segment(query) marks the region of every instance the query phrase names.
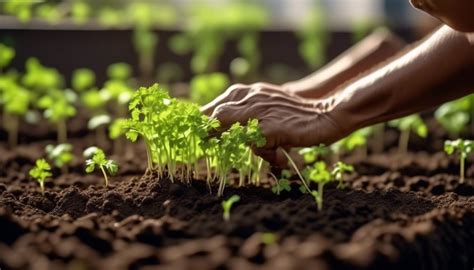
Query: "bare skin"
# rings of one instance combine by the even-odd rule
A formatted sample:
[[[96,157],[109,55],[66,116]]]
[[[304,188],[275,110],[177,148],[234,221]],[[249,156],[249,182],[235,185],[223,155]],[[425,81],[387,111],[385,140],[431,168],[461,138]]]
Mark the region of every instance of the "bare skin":
[[[342,57],[325,69],[335,71],[324,74],[324,70],[300,81],[279,86],[261,83],[249,86],[235,85],[211,103],[203,107],[203,111],[219,119],[224,127],[236,122],[244,123],[251,118],[259,119],[262,130],[267,139],[267,144],[261,149],[256,149],[256,153],[273,163],[279,163],[283,160],[276,150],[280,147],[286,148],[309,146],[321,143],[330,144],[360,128],[407,115],[433,107],[442,103],[471,93],[474,88],[474,46],[471,34],[458,31],[450,27],[465,31],[474,31],[474,27],[463,9],[453,8],[458,2],[470,9],[474,4],[469,0],[454,1],[449,4],[450,0],[413,0],[415,6],[422,7],[452,27],[444,26],[414,47],[406,48],[395,56],[373,68],[374,63],[370,65],[361,65],[365,57],[353,57],[355,65],[336,64]],[[365,68],[365,73],[350,79],[351,70],[361,72]],[[329,83],[317,77],[326,77]]]

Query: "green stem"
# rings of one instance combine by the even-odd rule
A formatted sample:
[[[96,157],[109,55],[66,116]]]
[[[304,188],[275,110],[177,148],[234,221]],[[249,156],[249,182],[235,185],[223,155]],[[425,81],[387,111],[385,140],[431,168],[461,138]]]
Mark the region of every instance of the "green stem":
[[[99,166],[103,174],[105,181],[105,185],[107,188],[108,184],[108,178],[106,173],[102,165],[100,166]]]
[[[318,195],[319,199],[317,199],[317,203],[318,211],[321,211],[323,207],[323,192],[324,184],[320,183],[318,183]]]
[[[67,127],[65,119],[60,119],[57,124],[58,132],[57,136],[58,135],[57,139],[59,144],[65,143],[67,140]]]
[[[461,156],[460,161],[460,182],[461,184],[464,183],[465,173],[465,158],[462,154]]]
[[[44,179],[43,181],[39,181],[41,192],[43,196],[45,192],[44,185]]]
[[[402,154],[406,154],[408,150],[408,146],[410,135],[410,131],[411,130],[407,129],[402,131],[401,132],[399,139],[399,153]]]
[[[300,179],[302,183],[306,189],[308,193],[311,193],[311,191],[309,187],[293,160],[285,149],[281,148],[281,149],[283,153],[289,161],[292,166],[296,172]]]

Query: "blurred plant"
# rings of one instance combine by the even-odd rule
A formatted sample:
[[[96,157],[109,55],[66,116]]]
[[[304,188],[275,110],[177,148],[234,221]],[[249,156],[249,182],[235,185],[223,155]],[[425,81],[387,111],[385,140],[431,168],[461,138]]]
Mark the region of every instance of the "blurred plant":
[[[308,147],[300,149],[298,153],[303,156],[305,164],[309,164],[314,162],[321,156],[322,156],[326,155],[329,151],[327,147],[323,144],[321,144],[318,146]]]
[[[48,177],[52,176],[51,172],[51,168],[50,164],[43,159],[37,159],[35,163],[35,167],[34,167],[29,171],[29,175],[34,179],[40,184],[41,193],[44,195],[44,182]]]
[[[338,188],[342,188],[344,187],[343,180],[343,175],[346,173],[350,173],[354,172],[354,167],[351,165],[346,164],[340,161],[338,161],[334,166],[333,171],[332,169],[331,174],[337,182],[338,181],[339,181],[338,186]]]
[[[8,143],[10,147],[15,147],[18,142],[18,134],[19,124],[20,118],[25,117],[28,111],[29,106],[32,98],[31,93],[27,90],[18,85],[13,78],[6,76],[2,76],[0,79],[0,102],[3,106],[3,124],[5,128],[8,132]]]
[[[92,70],[85,68],[81,68],[75,70],[72,75],[71,85],[73,89],[79,92],[82,92],[92,88],[95,86],[96,78],[95,74]]]
[[[229,221],[230,219],[230,212],[233,205],[239,201],[240,201],[240,196],[236,195],[232,195],[231,197],[226,200],[223,200],[222,203],[223,214],[223,218],[225,221]]]
[[[47,3],[45,4],[41,4],[37,6],[35,10],[36,14],[37,17],[46,21],[51,24],[53,24],[57,23],[62,19],[63,15],[59,8],[59,6],[52,4]]]
[[[450,155],[454,154],[456,151],[459,155],[460,165],[460,183],[464,183],[465,179],[465,160],[469,154],[471,154],[474,148],[474,141],[461,139],[456,139],[458,140],[451,141],[449,140],[445,141],[444,148],[445,152]]]
[[[100,169],[104,177],[105,185],[107,188],[108,184],[108,180],[107,173],[113,175],[117,173],[118,167],[117,163],[113,160],[109,160],[107,159],[103,150],[99,148],[93,146],[88,148],[84,152],[84,156],[89,159],[86,160],[86,173],[92,173],[95,169]]]
[[[89,19],[91,15],[91,8],[88,4],[88,3],[84,1],[77,0],[71,3],[71,16],[74,23],[78,24],[82,24],[86,23]]]
[[[0,43],[0,74],[1,74],[3,69],[10,64],[11,60],[15,57],[15,50],[12,48]]]
[[[22,23],[26,23],[27,22],[31,19],[32,15],[32,6],[35,2],[34,1],[14,0],[8,0],[10,1],[6,1],[3,5],[3,10],[5,13],[13,15],[17,17]]]
[[[54,165],[58,168],[60,168],[62,173],[65,174],[69,173],[68,172],[68,165],[73,161],[74,157],[72,153],[72,145],[70,144],[64,143],[66,144],[60,144],[55,146],[53,145],[47,145],[45,149],[46,152],[49,160],[53,161]]]
[[[399,152],[403,154],[407,153],[410,134],[412,132],[416,133],[419,137],[426,138],[428,134],[428,130],[426,125],[422,119],[417,113],[412,115],[408,116],[398,119],[390,121],[389,124],[390,126],[395,127],[401,132],[399,139]]]
[[[317,9],[312,10],[301,26],[300,30],[297,31],[296,36],[300,39],[300,43],[298,47],[299,53],[310,69],[314,70],[322,65],[326,61],[325,56],[328,37],[324,13],[320,4]]]
[[[349,153],[353,151],[357,148],[362,148],[364,156],[367,155],[367,141],[368,137],[372,135],[373,131],[373,127],[367,127],[358,130],[349,135],[342,139],[331,145],[330,148],[334,155],[332,160],[335,162],[339,161],[341,155],[344,151]]]
[[[471,131],[474,131],[474,94],[446,103],[440,106],[435,112],[435,118],[449,134],[452,138],[458,137],[466,128],[470,121],[471,125]]]
[[[352,23],[352,40],[354,44],[358,43],[360,41],[373,31],[379,26],[379,23],[373,20],[363,19],[358,19]]]
[[[123,142],[121,136],[125,134],[125,124],[127,123],[127,119],[123,118],[118,118],[113,120],[109,127],[109,138],[113,140],[113,148],[116,155],[118,155],[122,153],[123,146]]]
[[[230,84],[229,80],[226,74],[220,73],[212,73],[210,74],[205,74],[197,75],[193,77],[190,83],[190,97],[192,101],[201,105],[206,104],[211,101],[225,90]]]
[[[76,109],[73,104],[75,100],[69,96],[66,91],[58,90],[50,90],[48,94],[40,98],[38,102],[38,107],[44,109],[44,117],[52,123],[57,125],[57,139],[59,144],[65,143],[67,140],[67,119],[68,119],[76,115]]]
[[[105,114],[98,114],[100,115],[96,115],[89,119],[87,126],[89,130],[95,130],[96,132],[96,141],[98,145],[103,147],[106,146],[107,141],[106,128],[111,122],[111,118],[109,115]]]
[[[57,89],[62,89],[63,83],[63,78],[59,72],[55,69],[46,67],[41,64],[38,59],[34,58],[30,58],[26,61],[25,68],[25,73],[21,79],[22,84],[27,88],[31,90],[35,98],[32,100],[39,100],[41,96],[50,94],[48,93]]]

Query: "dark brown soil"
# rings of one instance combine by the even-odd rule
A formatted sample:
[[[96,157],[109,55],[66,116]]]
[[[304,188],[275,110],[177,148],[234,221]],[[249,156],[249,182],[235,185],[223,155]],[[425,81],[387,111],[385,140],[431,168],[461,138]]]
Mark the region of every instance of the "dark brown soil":
[[[105,189],[101,175],[84,175],[82,159],[75,160],[66,176],[55,170],[54,180],[46,182],[46,195],[42,196],[36,183],[28,178],[27,174],[35,159],[42,156],[46,141],[37,141],[45,138],[23,138],[26,143],[12,151],[0,142],[0,269],[7,269],[294,269],[472,269],[474,265],[474,190],[472,179],[474,175],[474,166],[468,166],[467,172],[468,182],[460,185],[457,177],[458,165],[456,160],[430,148],[429,153],[419,152],[399,155],[393,150],[385,154],[375,154],[365,158],[355,154],[345,159],[356,166],[357,173],[347,177],[346,187],[340,190],[330,184],[325,191],[324,209],[318,212],[312,197],[299,193],[296,183],[291,191],[276,196],[266,187],[226,188],[225,198],[237,193],[242,198],[232,209],[230,222],[223,221],[221,199],[210,193],[203,181],[195,180],[190,184],[172,183],[167,179],[151,174],[142,177],[146,159],[141,145],[128,145],[124,154],[114,156],[121,166],[119,174],[111,179],[111,185]],[[75,147],[76,156],[80,157],[82,150],[93,143],[94,137],[80,132],[70,140]]]

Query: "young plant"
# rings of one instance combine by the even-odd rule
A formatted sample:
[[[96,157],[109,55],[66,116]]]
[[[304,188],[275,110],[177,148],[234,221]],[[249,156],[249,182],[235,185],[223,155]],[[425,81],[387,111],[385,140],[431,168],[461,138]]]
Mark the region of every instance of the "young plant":
[[[45,149],[46,152],[49,160],[52,160],[54,164],[57,168],[60,168],[63,174],[67,174],[68,172],[68,165],[73,161],[74,157],[73,153],[72,152],[72,146],[73,145],[65,143],[67,144],[60,144],[55,146],[53,145],[47,145]]]
[[[367,127],[358,130],[349,135],[342,139],[331,145],[330,148],[333,153],[333,162],[336,162],[340,160],[340,157],[343,152],[352,152],[357,148],[361,148],[364,155],[368,154],[367,153],[367,141],[368,137],[372,134],[373,130],[371,127]]]
[[[223,218],[225,221],[229,221],[230,219],[230,212],[233,205],[239,201],[240,201],[240,196],[236,195],[232,195],[231,197],[226,200],[223,200],[221,206],[222,204],[223,214]]]
[[[72,117],[76,115],[76,110],[73,104],[74,100],[71,100],[65,91],[55,90],[44,96],[38,101],[38,106],[44,109],[44,116],[52,123],[57,125],[57,139],[59,144],[65,143],[67,140],[67,120]]]
[[[474,131],[474,94],[470,95],[457,100],[446,103],[439,107],[435,112],[435,118],[449,134],[453,138],[457,137],[464,131],[465,131],[470,121],[471,123],[471,131]]]
[[[82,92],[92,88],[95,84],[96,78],[95,73],[91,70],[86,68],[82,68],[74,71],[72,76],[71,85],[73,89],[79,92]]]
[[[118,170],[118,166],[116,162],[112,160],[107,159],[103,150],[96,147],[88,147],[84,152],[84,156],[90,158],[86,160],[86,169],[85,169],[87,173],[92,173],[95,169],[100,169],[104,177],[106,188],[108,185],[108,180],[107,173],[114,176]]]
[[[0,74],[2,73],[3,69],[7,66],[8,66],[11,61],[15,56],[15,50],[12,48],[0,43]]]
[[[106,114],[101,114],[93,117],[89,120],[87,126],[89,130],[95,130],[96,132],[96,141],[99,146],[105,147],[106,143],[107,143],[106,128],[107,125],[110,124],[111,120],[110,116]]]
[[[410,134],[412,132],[416,133],[420,137],[425,138],[428,134],[428,130],[426,125],[422,119],[418,114],[412,114],[414,115],[407,116],[400,119],[393,120],[389,122],[389,126],[396,127],[401,133],[399,139],[399,153],[403,154],[407,153]]]
[[[290,171],[288,170],[282,170],[281,174],[281,178],[279,180],[271,173],[270,173],[273,177],[275,180],[275,185],[272,186],[272,192],[276,194],[276,195],[280,195],[281,191],[287,190],[285,191],[291,191],[291,187],[289,179],[290,179],[292,175]]]
[[[309,192],[314,198],[317,205],[318,210],[321,211],[323,206],[323,196],[324,186],[333,180],[332,176],[330,172],[327,168],[326,162],[320,161],[315,163],[312,167],[308,168],[307,174],[310,181],[317,183],[318,189],[316,190],[312,190]]]
[[[228,77],[222,73],[213,73],[209,74],[205,74],[197,75],[193,77],[190,83],[190,100],[201,105],[206,104],[211,101],[225,90],[230,84]]]
[[[38,182],[40,186],[41,192],[44,196],[44,183],[45,179],[53,175],[51,173],[51,168],[50,164],[43,159],[37,159],[35,163],[36,165],[29,171],[29,175]]]
[[[305,163],[308,164],[314,163],[320,156],[325,156],[328,152],[328,148],[323,144],[318,145],[320,146],[307,147],[303,148],[298,151],[298,154],[302,155]]]
[[[452,141],[448,141],[450,140],[445,141],[444,148],[445,152],[450,155],[454,154],[456,151],[459,155],[460,163],[460,183],[464,183],[465,179],[465,160],[469,154],[473,151],[474,147],[474,141],[461,139],[459,139]]]
[[[10,147],[15,147],[18,142],[18,131],[21,118],[25,117],[28,111],[32,97],[30,92],[20,86],[11,78],[4,77],[0,79],[0,102],[3,106],[3,124],[5,128],[8,132],[8,143]]]
[[[350,173],[354,172],[354,167],[351,165],[346,164],[340,161],[338,161],[334,166],[334,167],[331,173],[335,180],[339,182],[337,187],[339,188],[343,188],[344,187],[343,180],[343,175],[346,173]]]

